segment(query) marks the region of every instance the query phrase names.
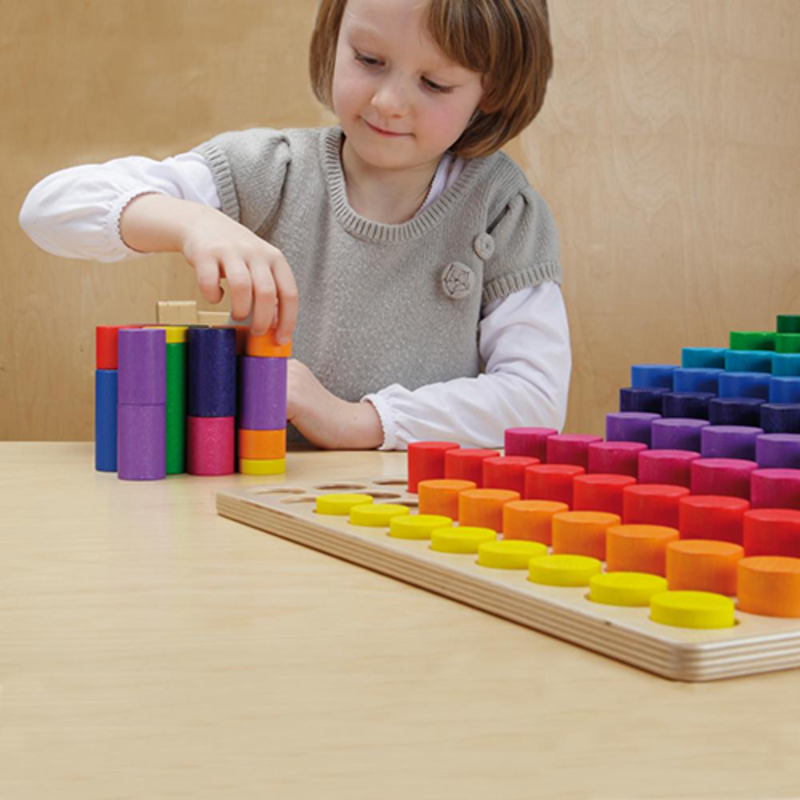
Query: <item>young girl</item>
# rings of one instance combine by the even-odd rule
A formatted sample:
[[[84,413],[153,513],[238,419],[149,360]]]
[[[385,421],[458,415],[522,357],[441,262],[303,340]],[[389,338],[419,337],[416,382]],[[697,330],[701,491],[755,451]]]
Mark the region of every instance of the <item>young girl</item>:
[[[563,427],[571,363],[556,230],[548,208],[517,166],[498,149],[527,126],[541,109],[552,66],[546,0],[321,0],[311,46],[311,79],[316,96],[340,119],[337,126],[319,129],[258,129],[222,134],[186,153],[158,162],[136,156],[68,169],[45,178],[30,193],[19,216],[22,227],[39,246],[56,255],[112,262],[154,252],[180,251],[195,271],[201,295],[214,304],[222,299],[221,278],[227,279],[234,321],[249,318],[256,334],[275,324],[278,340],[294,339],[289,374],[288,419],[303,435],[319,447],[402,449],[415,440],[455,440],[466,446],[501,446],[505,428],[519,426]]]

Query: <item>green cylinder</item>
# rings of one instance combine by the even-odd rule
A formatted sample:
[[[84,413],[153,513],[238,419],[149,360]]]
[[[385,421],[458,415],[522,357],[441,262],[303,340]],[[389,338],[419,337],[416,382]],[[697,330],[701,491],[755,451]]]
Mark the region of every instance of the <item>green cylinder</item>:
[[[796,315],[777,315],[777,333],[800,333],[800,314]]]
[[[793,354],[800,353],[800,333],[778,333],[776,339],[776,352],[784,354]]]
[[[167,343],[166,348],[167,384],[166,417],[166,474],[177,474],[185,472],[186,436],[186,363],[187,345],[183,343]]]
[[[776,337],[778,335],[774,332],[754,332],[730,331],[730,349],[735,350],[748,350],[752,351],[761,350],[769,350],[774,351],[776,348]]]

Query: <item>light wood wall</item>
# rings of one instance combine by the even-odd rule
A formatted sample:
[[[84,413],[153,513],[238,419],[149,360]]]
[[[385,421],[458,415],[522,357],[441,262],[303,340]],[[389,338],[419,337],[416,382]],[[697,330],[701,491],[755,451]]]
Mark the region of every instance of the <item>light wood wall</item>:
[[[602,433],[604,414],[616,408],[618,387],[627,385],[631,363],[678,362],[682,345],[724,346],[729,329],[770,329],[778,312],[800,312],[800,7],[796,0],[550,0],[556,67],[544,111],[529,130],[507,148],[550,204],[560,229],[575,361],[567,430]],[[0,140],[4,177],[0,208],[3,253],[0,331],[0,439],[92,439],[94,325],[152,320],[157,299],[199,299],[192,273],[179,256],[159,256],[115,265],[63,260],[39,251],[20,231],[16,218],[27,191],[41,177],[65,166],[138,153],[159,159],[188,149],[219,131],[259,125],[282,127],[327,125],[334,120],[316,104],[307,81],[307,47],[317,0],[27,0],[1,0],[0,93],[3,111]]]

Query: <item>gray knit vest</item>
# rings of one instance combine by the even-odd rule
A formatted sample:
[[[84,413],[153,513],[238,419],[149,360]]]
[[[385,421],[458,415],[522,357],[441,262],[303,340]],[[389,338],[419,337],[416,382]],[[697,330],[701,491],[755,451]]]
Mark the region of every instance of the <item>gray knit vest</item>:
[[[224,212],[282,251],[293,271],[299,289],[300,311],[293,338],[293,356],[304,362],[333,394],[352,402],[397,382],[410,390],[429,384],[479,375],[478,327],[483,304],[545,281],[561,282],[557,231],[546,203],[530,186],[522,171],[503,152],[469,161],[457,181],[434,202],[403,224],[382,224],[358,215],[349,205],[340,157],[343,132],[337,126],[317,129],[256,129],[222,134],[196,148],[210,164]]]

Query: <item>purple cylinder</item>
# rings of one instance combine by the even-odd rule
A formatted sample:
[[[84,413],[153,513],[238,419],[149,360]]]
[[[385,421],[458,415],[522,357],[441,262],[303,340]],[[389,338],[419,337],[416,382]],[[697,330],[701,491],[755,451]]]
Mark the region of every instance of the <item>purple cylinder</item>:
[[[753,508],[779,508],[800,509],[800,470],[790,469],[760,469],[753,472],[751,476],[751,502]]]
[[[537,457],[542,463],[546,463],[546,441],[549,436],[558,434],[558,430],[551,428],[524,428],[510,428],[505,430],[504,439],[504,450],[506,456]]]
[[[606,441],[630,441],[641,442],[649,447],[651,442],[651,425],[654,420],[661,418],[659,414],[642,412],[620,412],[606,414]]]
[[[773,468],[800,469],[800,434],[765,434],[757,437],[756,442],[756,460],[761,468]]]
[[[652,449],[670,449],[700,452],[701,442],[701,430],[709,424],[707,420],[683,418],[671,418],[667,419],[654,420],[651,427]]]
[[[701,453],[704,458],[721,458],[755,460],[755,448],[756,438],[764,433],[762,428],[743,426],[732,426],[710,425],[703,428],[701,432]]]
[[[242,356],[241,361],[241,382],[239,427],[249,430],[277,430],[286,428],[287,396],[287,358],[257,357]]]
[[[118,341],[118,396],[120,405],[161,405],[166,403],[166,332],[162,329],[128,329],[124,328],[119,330]]]
[[[120,405],[118,423],[118,478],[124,480],[154,480],[166,478],[166,405]]]

